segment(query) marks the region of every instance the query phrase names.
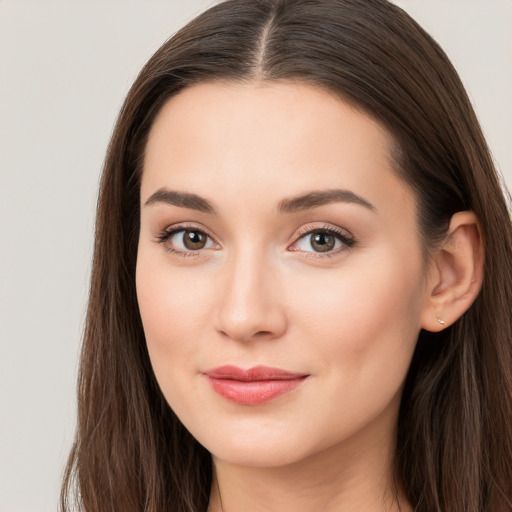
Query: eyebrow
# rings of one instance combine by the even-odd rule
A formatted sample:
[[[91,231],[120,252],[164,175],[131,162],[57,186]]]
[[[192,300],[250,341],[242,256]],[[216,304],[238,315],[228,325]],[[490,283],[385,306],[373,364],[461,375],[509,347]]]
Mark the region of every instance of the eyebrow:
[[[191,209],[210,214],[215,214],[216,212],[212,204],[207,200],[195,194],[185,192],[173,191],[162,187],[150,196],[145,203],[145,207],[157,203],[164,203],[172,205]]]
[[[282,199],[278,205],[278,213],[292,213],[309,209],[336,202],[349,203],[360,205],[372,211],[376,211],[376,207],[360,196],[351,191],[342,189],[330,189],[324,190],[313,191],[290,198]],[[180,207],[187,208],[210,214],[216,214],[216,211],[211,202],[201,196],[191,193],[170,190],[165,188],[161,188],[151,195],[145,202],[145,207],[157,203],[164,203]]]
[[[313,191],[291,198],[283,199],[278,206],[279,213],[291,213],[317,207],[328,204],[337,202],[357,204],[366,208],[372,211],[377,211],[376,207],[360,196],[351,191],[342,189],[330,189],[326,190]]]

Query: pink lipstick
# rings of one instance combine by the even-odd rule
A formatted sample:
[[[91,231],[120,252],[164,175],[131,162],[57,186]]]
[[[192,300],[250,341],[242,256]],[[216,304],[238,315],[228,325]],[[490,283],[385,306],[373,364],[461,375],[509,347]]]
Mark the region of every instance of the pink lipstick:
[[[246,370],[229,365],[209,369],[203,372],[207,377],[213,390],[227,399],[242,405],[257,405],[262,404],[295,389],[307,378],[308,374],[293,373],[277,368],[258,366]]]

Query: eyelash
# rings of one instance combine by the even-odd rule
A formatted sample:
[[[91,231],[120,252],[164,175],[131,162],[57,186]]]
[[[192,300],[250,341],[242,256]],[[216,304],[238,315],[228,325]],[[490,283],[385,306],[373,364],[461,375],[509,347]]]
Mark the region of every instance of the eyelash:
[[[186,230],[194,231],[202,233],[208,237],[208,238],[213,239],[207,232],[192,225],[183,224],[181,225],[177,225],[166,229],[159,233],[156,238],[156,243],[163,244],[167,252],[174,254],[181,257],[200,257],[200,250],[192,251],[184,251],[180,249],[177,249],[166,244],[173,236],[181,231],[188,231]]]
[[[347,249],[354,247],[356,243],[356,239],[346,231],[332,226],[325,226],[310,228],[306,227],[302,228],[298,231],[296,241],[293,243],[295,244],[301,239],[307,236],[316,233],[321,233],[331,235],[340,240],[342,244],[340,248],[322,253],[320,252],[306,252],[304,257],[313,258],[331,258],[336,256],[341,252]]]
[[[301,239],[308,235],[316,233],[324,233],[338,238],[343,246],[335,250],[322,253],[305,251],[305,257],[312,258],[330,258],[335,256],[342,251],[352,247],[357,243],[355,238],[340,229],[330,226],[322,226],[313,228],[303,228],[298,231],[295,244]],[[156,242],[164,245],[167,252],[183,257],[199,257],[201,250],[189,251],[184,251],[170,246],[166,244],[173,236],[182,231],[195,231],[203,234],[213,240],[213,239],[207,232],[192,225],[183,224],[168,228],[157,235]]]

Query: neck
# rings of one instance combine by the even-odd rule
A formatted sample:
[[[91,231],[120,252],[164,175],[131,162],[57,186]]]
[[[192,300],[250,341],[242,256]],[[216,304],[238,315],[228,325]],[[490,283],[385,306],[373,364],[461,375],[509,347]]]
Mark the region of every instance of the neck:
[[[354,439],[329,448],[297,462],[278,467],[250,467],[234,464],[213,457],[214,476],[208,512],[239,512],[243,510],[254,512],[290,512],[308,512],[320,510],[327,512],[412,512],[406,501],[394,487],[392,476],[392,460],[394,449],[394,432],[382,432],[369,442],[367,435],[359,435],[359,439]]]

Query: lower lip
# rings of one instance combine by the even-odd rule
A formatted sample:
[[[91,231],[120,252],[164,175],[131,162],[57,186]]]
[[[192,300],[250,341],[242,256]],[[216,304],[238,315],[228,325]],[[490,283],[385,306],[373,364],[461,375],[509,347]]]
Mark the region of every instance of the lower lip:
[[[304,381],[306,377],[301,377],[292,379],[278,380],[246,381],[241,381],[208,377],[208,379],[214,391],[229,400],[242,405],[259,405],[271,401],[279,396],[294,390]]]

